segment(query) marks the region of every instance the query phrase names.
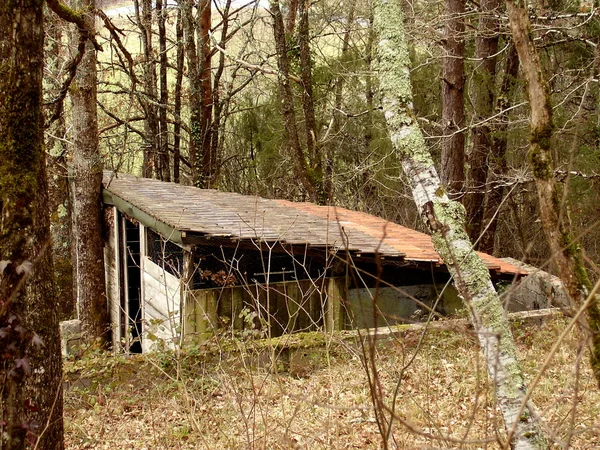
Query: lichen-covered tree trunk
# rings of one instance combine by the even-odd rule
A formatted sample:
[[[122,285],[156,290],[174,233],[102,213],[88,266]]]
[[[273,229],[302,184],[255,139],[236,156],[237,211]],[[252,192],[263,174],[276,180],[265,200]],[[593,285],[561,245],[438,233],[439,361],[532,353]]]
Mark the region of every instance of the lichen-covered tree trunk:
[[[552,259],[556,266],[560,277],[567,289],[572,300],[577,307],[581,307],[592,290],[592,286],[584,265],[580,245],[572,238],[567,221],[560,210],[560,197],[554,182],[554,173],[551,144],[553,128],[552,111],[549,95],[549,90],[542,72],[542,68],[532,36],[531,27],[525,6],[521,1],[506,0],[511,32],[526,82],[531,111],[531,137],[529,153],[538,194],[542,223],[552,254]],[[596,294],[590,301],[586,311],[586,323],[580,325],[580,329],[589,335],[591,341],[589,345],[592,369],[600,388],[600,298]]]
[[[24,449],[39,438],[37,448],[55,450],[63,449],[62,392],[62,365],[58,324],[58,305],[54,292],[45,161],[43,145],[42,90],[43,58],[43,2],[39,0],[0,1],[0,356],[0,449]]]
[[[469,158],[469,188],[464,202],[467,212],[469,237],[474,242],[478,240],[482,231],[482,225],[485,199],[487,195],[489,186],[486,185],[488,170],[488,158],[492,150],[492,129],[487,121],[493,114],[495,84],[496,78],[496,55],[498,51],[499,29],[499,22],[496,16],[503,0],[482,0],[479,9],[480,14],[475,54],[476,64],[473,80],[473,96],[475,120],[478,124],[471,129],[472,148]]]
[[[73,136],[72,159],[70,168],[72,184],[72,215],[73,219],[72,244],[72,255],[78,316],[82,323],[82,332],[85,340],[90,341],[98,340],[102,345],[107,344],[109,339],[107,303],[105,293],[105,279],[103,249],[103,222],[101,188],[103,166],[98,144],[96,50],[88,39],[85,52],[70,90],[70,95],[72,106],[72,128]],[[95,0],[80,0],[73,5],[83,12],[89,29],[94,31],[94,18]]]
[[[410,58],[403,23],[403,17],[399,0],[381,0],[376,4],[375,27],[379,33],[378,50],[378,72],[382,97],[382,106],[392,143],[410,183],[416,205],[431,234],[435,248],[446,264],[456,287],[469,309],[472,323],[483,351],[491,380],[494,386],[498,405],[502,412],[507,429],[517,428],[513,437],[515,449],[548,448],[547,439],[535,419],[529,403],[524,408],[524,413],[520,414],[526,391],[524,376],[517,355],[517,350],[502,305],[491,281],[489,271],[474,251],[465,230],[465,210],[461,204],[448,198],[438,176],[415,116],[410,78]]]
[[[464,22],[465,0],[445,0],[445,29],[442,86],[442,128],[444,137],[442,143],[442,180],[449,190],[451,196],[459,196],[462,192],[464,184],[465,137],[463,129],[464,125],[464,88],[465,84],[464,63],[464,52],[465,48],[464,37],[465,26]]]

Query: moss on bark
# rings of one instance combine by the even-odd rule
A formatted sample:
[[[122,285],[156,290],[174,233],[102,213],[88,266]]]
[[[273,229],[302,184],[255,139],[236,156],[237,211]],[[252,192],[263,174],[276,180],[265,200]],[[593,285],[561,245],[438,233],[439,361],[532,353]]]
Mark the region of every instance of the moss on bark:
[[[2,350],[0,372],[0,448],[24,448],[23,436],[28,431],[33,438],[39,432],[27,424],[48,424],[37,444],[38,448],[62,448],[62,402],[60,341],[58,333],[57,304],[54,294],[52,263],[49,250],[49,220],[42,124],[43,20],[43,0],[0,1],[0,261],[6,262],[0,275],[0,328],[13,330],[9,335],[3,334],[0,346]],[[31,370],[22,365],[26,361]],[[10,369],[15,374],[8,377]]]
[[[378,67],[383,109],[392,142],[410,182],[418,209],[431,232],[435,249],[444,260],[457,289],[471,311],[471,318],[487,362],[490,377],[495,386],[499,405],[508,428],[516,427],[515,447],[520,449],[531,448],[547,448],[546,439],[538,424],[530,417],[523,421],[519,420],[525,392],[524,378],[517,356],[516,347],[501,303],[491,281],[489,271],[474,251],[465,230],[465,209],[461,204],[448,199],[437,175],[432,158],[414,116],[410,79],[408,46],[405,37],[400,0],[380,0],[376,7],[375,26],[380,35]]]

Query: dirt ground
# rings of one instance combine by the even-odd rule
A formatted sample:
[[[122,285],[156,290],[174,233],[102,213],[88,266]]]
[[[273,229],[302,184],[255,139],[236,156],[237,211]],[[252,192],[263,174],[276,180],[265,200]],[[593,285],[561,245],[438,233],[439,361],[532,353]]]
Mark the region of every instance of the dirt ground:
[[[333,340],[326,349],[300,348],[290,352],[271,349],[253,350],[240,342],[231,342],[207,354],[202,347],[191,347],[177,354],[172,352],[130,357],[88,354],[65,365],[65,422],[67,449],[382,449],[382,434],[388,436],[389,448],[408,449],[444,448],[503,449],[504,431],[496,408],[476,341],[468,330],[430,331],[424,335],[411,330],[398,339],[377,343],[373,348],[363,348],[358,344]],[[600,394],[588,367],[586,351],[578,352],[579,338],[571,333],[558,349],[533,392],[532,396],[547,429],[556,440],[554,448],[600,449]],[[566,319],[556,319],[539,326],[521,326],[514,329],[524,367],[530,381],[534,378],[567,323]],[[395,418],[388,433],[391,412]]]

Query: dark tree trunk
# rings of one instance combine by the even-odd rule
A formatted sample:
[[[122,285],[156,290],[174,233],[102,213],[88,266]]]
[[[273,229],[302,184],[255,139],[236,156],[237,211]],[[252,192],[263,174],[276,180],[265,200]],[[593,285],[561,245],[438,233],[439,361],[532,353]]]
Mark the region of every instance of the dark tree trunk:
[[[101,193],[102,172],[103,166],[98,144],[96,51],[89,40],[86,44],[86,51],[80,64],[71,88],[73,142],[71,167],[72,187],[73,225],[72,236],[73,240],[72,253],[78,315],[81,321],[84,339],[90,342],[97,340],[103,345],[109,343],[107,302],[105,295],[105,280],[103,246],[103,219]],[[94,30],[94,16],[95,0],[79,0],[78,7],[86,12],[86,19],[90,30]]]
[[[208,188],[212,187],[216,182],[217,156],[213,151],[211,139],[213,111],[212,76],[210,38],[211,22],[212,0],[199,0],[198,9],[199,33],[198,37],[199,41],[199,61],[200,63],[199,72],[201,87],[201,102],[199,106],[200,112],[200,128],[201,150],[202,156],[200,177],[195,183],[198,187]]]
[[[327,201],[332,201],[334,193],[333,190],[333,177],[335,154],[337,144],[342,137],[340,136],[342,128],[342,116],[341,109],[343,105],[343,98],[345,75],[344,73],[340,73],[337,78],[334,94],[335,92],[334,108],[332,113],[333,117],[333,121],[331,127],[330,143],[327,147],[324,178],[323,186]],[[341,70],[344,69],[343,65],[345,64],[349,48],[351,30],[353,26],[356,6],[356,2],[352,1],[348,15],[347,23],[342,40],[342,47],[340,55],[340,60],[342,64]],[[368,39],[366,51],[368,64],[370,64],[370,55],[372,51],[372,41]],[[366,80],[370,80],[369,76]],[[368,94],[367,96],[367,104],[368,102]]]
[[[168,105],[168,61],[167,48],[166,25],[167,11],[166,4],[161,0],[156,0],[156,7],[158,23],[159,39],[159,47],[160,55],[159,59],[160,75],[160,97],[159,124],[157,170],[157,178],[164,181],[171,181],[170,167],[169,139],[167,113]]]
[[[373,140],[374,121],[373,116],[375,91],[373,85],[373,78],[370,74],[366,76],[365,85],[366,107],[369,112],[366,118],[366,123],[363,136],[363,146],[365,154],[369,154]],[[365,50],[366,66],[368,73],[371,73],[373,69],[373,58],[374,60],[373,48],[375,44],[376,33],[374,27],[374,17],[372,12],[369,17],[369,27],[367,41]],[[369,205],[376,193],[370,180],[371,176],[368,166],[363,172],[361,177],[364,188],[360,190],[363,197],[363,204]]]
[[[294,31],[296,20],[299,0],[289,0],[289,4],[287,5],[288,11],[285,24],[285,32],[288,36],[292,36]]]
[[[496,53],[498,52],[499,24],[495,17],[503,0],[483,0],[480,4],[478,33],[476,39],[474,84],[473,88],[474,108],[474,119],[477,124],[472,130],[472,148],[469,158],[469,187],[464,203],[467,210],[469,236],[472,242],[477,242],[481,234],[485,199],[488,192],[486,186],[488,167],[488,156],[492,150],[492,131],[490,125],[486,122],[493,114],[496,71]]]
[[[145,139],[144,150],[143,177],[152,177],[160,172],[158,163],[159,145],[159,122],[158,122],[156,65],[154,57],[152,37],[152,0],[142,0],[142,6],[140,14],[139,0],[134,1],[137,24],[141,33],[142,49],[144,54],[143,75],[143,82],[145,95],[141,102],[146,118],[144,122],[144,129]]]
[[[464,154],[465,138],[463,130],[464,124],[464,100],[463,96],[465,83],[464,66],[464,20],[465,4],[464,0],[445,0],[445,55],[443,59],[442,100],[442,128],[444,137],[442,143],[442,164],[441,177],[443,185],[447,188],[452,199],[461,195],[464,185]]]
[[[181,103],[184,62],[184,37],[182,11],[181,5],[177,12],[176,34],[177,44],[176,42],[177,49],[176,64],[177,69],[176,74],[174,106],[174,114],[175,118],[173,144],[173,180],[176,184],[180,182],[180,175],[181,123]]]
[[[35,0],[22,0],[18,2],[0,2],[0,212],[0,319],[0,430],[0,447],[4,449],[25,449],[27,440],[31,444],[39,437],[37,448],[59,450],[63,448],[62,395],[62,373],[58,324],[58,306],[54,293],[53,272],[49,226],[48,200],[42,126],[43,23],[42,2]]]
[[[219,86],[224,72],[226,62],[224,53],[220,51],[218,66],[214,75],[212,92],[213,102],[213,117],[211,125],[211,153],[215,158],[215,166],[214,177],[218,177],[220,165],[219,156],[220,142],[223,111],[225,105],[221,98]],[[222,19],[221,36],[219,44],[220,48],[225,49],[227,45],[229,30],[229,16],[232,0],[227,0],[222,11]]]
[[[314,104],[312,70],[312,62],[310,54],[309,11],[309,2],[306,0],[299,0],[299,6],[300,16],[298,26],[298,36],[300,56],[300,74],[302,94],[301,99],[305,123],[306,149],[311,167],[312,177],[316,192],[316,199],[317,203],[322,205],[327,204],[328,198],[324,189],[323,157],[321,151],[321,147],[319,139],[319,133],[316,121]]]
[[[46,137],[45,145],[48,156],[48,182],[50,215],[51,219],[50,227],[52,239],[52,253],[54,265],[56,294],[59,304],[59,320],[67,320],[75,318],[76,314],[73,281],[73,268],[71,258],[71,206],[68,182],[67,159],[68,150],[65,117],[62,113],[56,121],[52,123]],[[59,80],[59,74],[63,68],[64,60],[62,40],[64,23],[53,14],[45,15],[46,35],[50,38],[46,55],[46,68],[52,75],[48,77],[46,82],[51,85],[50,90],[52,97],[56,97],[62,86]]]
[[[290,83],[290,66],[288,56],[288,51],[283,20],[278,0],[272,0],[270,3],[270,8],[273,19],[273,28],[277,54],[278,74],[278,83],[280,92],[282,113],[285,131],[285,142],[287,143],[293,162],[293,168],[296,179],[298,180],[306,191],[310,199],[316,200],[316,190],[308,175],[306,158],[301,145],[297,128],[292,89]]]
[[[184,34],[185,52],[188,67],[189,93],[190,122],[189,151],[189,157],[192,168],[192,180],[195,185],[202,187],[202,105],[202,82],[195,39],[196,31],[196,25],[193,13],[194,0],[181,0],[179,4],[182,9],[182,21]]]
[[[504,194],[503,185],[508,169],[506,155],[507,147],[508,113],[503,113],[498,119],[500,124],[495,129],[495,133],[492,139],[491,151],[488,157],[488,175],[487,182],[488,190],[485,200],[483,220],[483,233],[478,248],[482,251],[490,254],[494,253],[495,237],[498,223],[497,216]],[[496,110],[503,111],[510,107],[514,93],[513,88],[518,74],[519,62],[515,47],[511,45],[508,54],[502,83],[496,103]]]

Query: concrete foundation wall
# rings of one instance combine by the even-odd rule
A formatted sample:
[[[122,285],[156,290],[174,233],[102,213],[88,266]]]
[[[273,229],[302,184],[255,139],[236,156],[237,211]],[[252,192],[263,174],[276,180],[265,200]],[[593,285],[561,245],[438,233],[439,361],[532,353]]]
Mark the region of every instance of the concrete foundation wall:
[[[529,275],[523,278],[518,282],[511,286],[502,293],[502,297],[509,311],[514,311],[535,310],[556,307],[564,307],[569,306],[569,298],[563,286],[562,282],[559,278],[540,269],[511,258],[501,258],[505,261],[527,271]]]

